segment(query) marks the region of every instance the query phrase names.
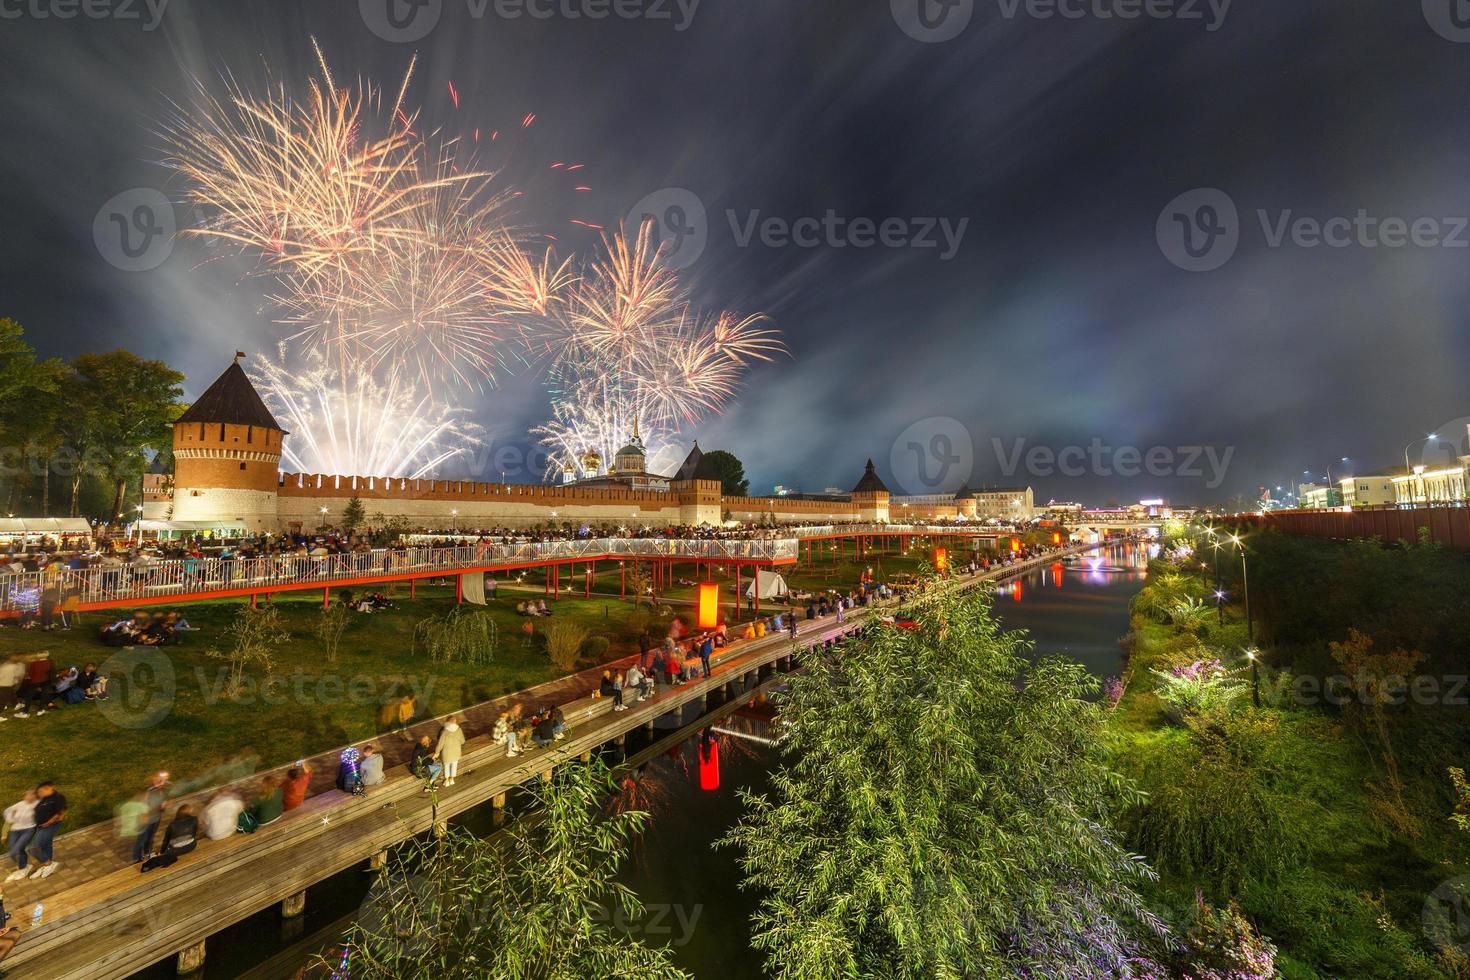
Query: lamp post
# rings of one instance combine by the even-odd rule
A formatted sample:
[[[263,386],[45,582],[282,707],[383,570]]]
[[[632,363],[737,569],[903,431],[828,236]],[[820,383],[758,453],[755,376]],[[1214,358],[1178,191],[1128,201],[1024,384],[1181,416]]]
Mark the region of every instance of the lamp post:
[[[1438,437],[1436,433],[1432,433],[1421,439],[1414,439],[1404,447],[1404,457],[1406,476],[1409,477],[1410,503],[1413,504],[1413,478],[1414,472],[1409,460],[1409,450],[1416,444],[1422,442],[1426,443],[1436,441]],[[1421,494],[1425,496],[1427,501],[1427,493],[1421,473],[1420,484]]]
[[[1252,679],[1253,707],[1260,708],[1259,689],[1259,680],[1258,669],[1259,651],[1252,646],[1245,651],[1251,665]]]
[[[1240,548],[1242,565],[1243,596],[1247,622],[1249,644],[1254,648],[1253,619],[1249,594],[1247,561],[1244,547],[1239,535],[1231,535],[1231,541]]]
[[[457,531],[457,517],[458,513],[457,509],[451,509],[451,531]]]

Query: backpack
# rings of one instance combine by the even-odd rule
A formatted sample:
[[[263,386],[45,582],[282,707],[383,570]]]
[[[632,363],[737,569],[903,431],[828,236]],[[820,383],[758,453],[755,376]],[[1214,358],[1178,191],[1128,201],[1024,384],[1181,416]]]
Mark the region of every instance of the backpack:
[[[237,831],[241,833],[251,834],[257,830],[259,825],[257,819],[253,813],[248,810],[244,810],[240,814],[237,820]]]

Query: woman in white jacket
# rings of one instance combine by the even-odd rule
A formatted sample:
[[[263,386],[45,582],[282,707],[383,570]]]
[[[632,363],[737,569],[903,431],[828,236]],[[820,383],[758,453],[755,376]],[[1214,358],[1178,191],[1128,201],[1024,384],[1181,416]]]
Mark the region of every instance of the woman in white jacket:
[[[454,786],[456,779],[458,766],[465,741],[465,735],[458,721],[458,716],[452,716],[446,723],[439,736],[433,758],[444,763],[445,786]]]

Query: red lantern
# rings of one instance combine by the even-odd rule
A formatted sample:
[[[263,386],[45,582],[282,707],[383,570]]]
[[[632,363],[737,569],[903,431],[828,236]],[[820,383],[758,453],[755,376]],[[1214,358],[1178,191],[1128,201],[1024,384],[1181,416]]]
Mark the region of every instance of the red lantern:
[[[718,624],[719,585],[715,582],[704,582],[699,584],[697,612],[697,619],[698,629],[709,630],[716,628]]]
[[[941,573],[947,572],[949,567],[947,553],[947,549],[943,548],[936,548],[934,551],[934,566],[937,571]]]
[[[1021,548],[1021,543],[1019,538],[1011,538],[1011,551],[1014,553],[1018,553]]]
[[[1052,543],[1055,545],[1060,545],[1062,540],[1060,532],[1054,532],[1052,536]]]

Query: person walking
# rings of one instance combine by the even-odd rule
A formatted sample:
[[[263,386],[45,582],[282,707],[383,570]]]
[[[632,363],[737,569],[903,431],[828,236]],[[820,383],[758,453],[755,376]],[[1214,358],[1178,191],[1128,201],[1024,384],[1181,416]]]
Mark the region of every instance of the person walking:
[[[142,828],[134,840],[132,851],[132,863],[137,864],[142,862],[151,855],[153,840],[162,818],[164,804],[167,798],[167,788],[169,777],[168,772],[157,772],[151,777],[142,794],[141,801],[143,808],[142,817]]]
[[[640,671],[647,673],[651,667],[652,661],[651,657],[652,645],[651,639],[647,629],[639,635],[639,648],[640,652],[638,664]]]
[[[711,658],[713,651],[713,638],[707,633],[703,638],[699,648],[699,655],[702,666],[704,678],[708,678],[711,673]]]
[[[67,801],[63,794],[57,791],[53,782],[45,781],[36,787],[37,802],[34,813],[36,827],[27,849],[30,857],[35,859],[39,866],[30,876],[33,880],[49,877],[59,866],[59,862],[53,861],[53,840],[67,813]]]
[[[798,621],[795,609],[793,609],[787,617],[787,623],[789,635],[793,641],[797,639],[798,631]]]
[[[31,789],[26,791],[22,799],[4,810],[4,820],[9,829],[7,840],[7,858],[15,864],[15,869],[6,877],[6,882],[21,880],[27,877],[27,857],[25,848],[35,831],[35,810],[38,798],[35,790]]]
[[[458,716],[452,716],[447,722],[440,734],[433,758],[444,763],[445,787],[455,785],[460,760],[465,739],[464,732],[458,722]]]

